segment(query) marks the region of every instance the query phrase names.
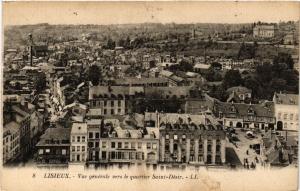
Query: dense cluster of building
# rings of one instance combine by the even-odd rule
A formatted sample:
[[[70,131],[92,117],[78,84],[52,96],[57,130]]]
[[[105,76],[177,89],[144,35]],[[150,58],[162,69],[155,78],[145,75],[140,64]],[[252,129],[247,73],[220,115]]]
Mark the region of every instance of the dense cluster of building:
[[[221,101],[208,95],[206,88],[210,83],[203,77],[213,68],[212,63],[218,62],[222,66],[212,69],[225,71],[233,69],[251,72],[261,60],[248,59],[236,60],[230,58],[159,53],[151,49],[128,49],[118,46],[114,50],[101,49],[101,43],[85,39],[44,45],[35,44],[30,34],[29,46],[22,51],[7,50],[5,54],[3,110],[3,162],[7,164],[32,158],[40,165],[57,165],[80,164],[95,165],[120,163],[133,164],[177,164],[200,165],[225,165],[229,163],[226,148],[229,143],[228,130],[234,128],[271,134],[263,137],[260,154],[268,159],[273,161],[286,151],[291,158],[297,155],[298,141],[293,141],[285,135],[289,132],[298,132],[299,121],[298,94],[274,93],[274,100],[261,100],[257,103],[251,103],[252,91],[245,87],[239,86],[228,88],[226,101]],[[253,30],[254,37],[273,38],[275,31],[274,25],[256,25]],[[101,78],[94,84],[89,80],[92,66],[99,68]],[[183,62],[191,66],[192,72],[177,71],[176,67],[182,67]]]

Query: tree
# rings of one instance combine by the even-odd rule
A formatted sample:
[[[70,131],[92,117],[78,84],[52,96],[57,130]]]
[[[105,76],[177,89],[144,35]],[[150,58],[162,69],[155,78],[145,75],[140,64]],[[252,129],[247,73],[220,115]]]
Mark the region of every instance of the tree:
[[[257,80],[257,79],[250,78],[246,78],[244,81],[244,86],[252,90],[252,96],[254,97],[258,95],[258,90],[260,85]]]
[[[282,91],[284,89],[285,89],[286,84],[286,80],[280,78],[277,78],[273,79],[270,83],[271,87],[277,92]]]
[[[269,64],[263,64],[258,66],[257,65],[256,71],[256,75],[258,80],[262,83],[269,83],[271,81],[272,77],[272,66]]]
[[[91,81],[94,86],[98,85],[101,78],[102,78],[101,73],[101,72],[100,68],[96,65],[92,65],[89,69],[88,74],[88,80]]]
[[[114,41],[110,38],[108,38],[106,46],[107,49],[114,49],[116,45],[115,41]]]
[[[279,63],[285,63],[288,67],[289,69],[293,69],[294,65],[294,62],[292,58],[291,54],[285,53],[279,53],[278,56],[276,56],[273,60],[273,64],[275,65]]]
[[[227,89],[231,87],[238,86],[243,84],[243,82],[240,72],[237,70],[229,70],[225,75],[223,82],[224,87]]]

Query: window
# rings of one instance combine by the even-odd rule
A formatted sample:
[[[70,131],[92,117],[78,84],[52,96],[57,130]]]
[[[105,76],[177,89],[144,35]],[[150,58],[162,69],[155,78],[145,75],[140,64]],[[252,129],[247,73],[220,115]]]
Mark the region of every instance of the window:
[[[185,141],[186,137],[186,135],[182,135],[182,140]]]
[[[104,104],[105,108],[107,105],[107,101],[105,99]]]
[[[82,146],[82,151],[85,151],[85,146]]]
[[[104,115],[108,114],[107,113],[107,109],[104,109]]]
[[[67,151],[66,153],[66,149],[62,149],[62,155],[66,155]]]
[[[99,142],[97,142],[99,141],[95,142],[95,147],[98,148],[99,146]]]
[[[281,120],[281,115],[282,115],[279,111],[278,116],[278,120]]]
[[[131,149],[135,149],[135,143],[133,141],[131,144]]]
[[[115,148],[115,142],[111,142],[111,148]]]
[[[153,143],[152,146],[153,149],[157,149],[157,144],[155,143]]]
[[[283,119],[286,120],[287,120],[287,114],[284,114],[284,115]]]
[[[174,140],[177,140],[178,139],[178,135],[174,134]]]
[[[121,107],[121,100],[118,100],[118,107]]]
[[[111,115],[114,115],[114,109],[111,109]]]
[[[208,145],[207,147],[207,151],[211,151],[211,145]]]
[[[290,114],[290,120],[293,120],[293,114]]]
[[[75,146],[72,146],[72,151],[75,151]]]
[[[88,147],[90,148],[94,147],[94,143],[92,142],[88,142]]]
[[[177,151],[178,147],[178,145],[176,144],[173,145],[174,151]]]
[[[106,142],[102,142],[102,148],[106,148]]]
[[[111,101],[111,107],[114,107],[114,101]]]
[[[138,149],[141,149],[142,147],[142,143],[140,141],[138,144]]]
[[[129,144],[130,143],[126,142],[125,143],[124,149],[125,147],[126,149],[129,148]]]
[[[77,146],[77,151],[80,151],[80,146]]]
[[[82,142],[85,142],[85,136],[82,136]]]
[[[44,152],[43,153],[44,150],[43,149],[39,149],[39,153],[41,156]]]
[[[77,142],[80,142],[80,136],[77,136]]]
[[[102,159],[106,159],[106,151],[102,151]]]
[[[100,133],[97,132],[95,135],[95,138],[99,138],[100,137]]]
[[[118,142],[118,148],[122,148],[122,142]]]
[[[166,139],[169,139],[169,134],[166,134]]]
[[[93,132],[89,132],[89,138],[93,138]]]
[[[298,121],[298,114],[295,114],[295,120]]]
[[[50,149],[46,149],[45,151],[46,153],[50,153]]]
[[[72,142],[75,142],[75,136],[72,136]]]
[[[118,109],[118,113],[120,114],[121,113],[121,109]]]
[[[151,143],[147,143],[147,149],[151,149]]]

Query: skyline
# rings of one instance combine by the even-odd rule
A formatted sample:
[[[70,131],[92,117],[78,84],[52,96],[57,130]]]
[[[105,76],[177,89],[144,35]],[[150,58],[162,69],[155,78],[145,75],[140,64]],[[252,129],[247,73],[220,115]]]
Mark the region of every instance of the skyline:
[[[76,25],[78,24],[83,25],[92,24],[99,25],[122,24],[157,23],[167,24],[168,23],[188,24],[199,23],[225,23],[232,24],[257,22],[259,21],[266,22],[295,21],[299,20],[299,6],[298,2],[90,2],[86,3],[80,2],[4,2],[3,7],[3,25],[17,25],[38,24],[42,23],[67,25],[70,24]],[[279,15],[278,12],[283,13]]]

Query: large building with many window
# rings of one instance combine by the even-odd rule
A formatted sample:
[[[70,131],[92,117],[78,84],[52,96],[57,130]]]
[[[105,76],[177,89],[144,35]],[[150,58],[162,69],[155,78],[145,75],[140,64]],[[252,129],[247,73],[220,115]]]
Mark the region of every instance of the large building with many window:
[[[210,116],[169,113],[159,114],[158,115],[148,114],[147,124],[159,126],[159,161],[162,163],[181,163],[199,165],[220,165],[226,163],[225,154],[225,133],[221,125]]]

